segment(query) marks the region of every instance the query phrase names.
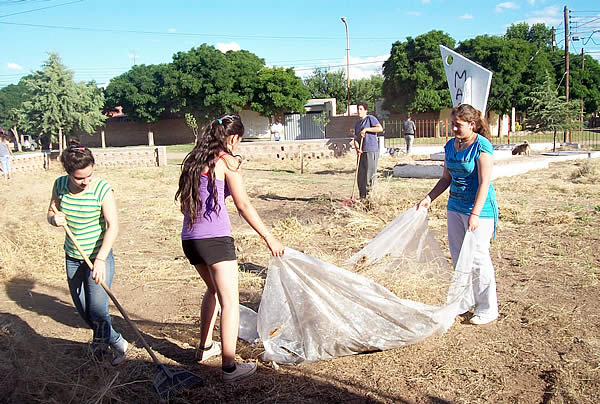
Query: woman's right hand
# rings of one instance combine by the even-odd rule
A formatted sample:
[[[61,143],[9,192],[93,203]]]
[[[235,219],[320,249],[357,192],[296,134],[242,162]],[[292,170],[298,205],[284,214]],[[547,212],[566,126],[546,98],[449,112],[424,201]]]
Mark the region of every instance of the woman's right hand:
[[[426,197],[417,204],[416,209],[418,210],[422,208],[426,209],[427,211],[430,206],[432,201],[430,196],[428,194]]]
[[[272,255],[272,256],[276,256],[281,257],[284,253],[284,245],[277,239],[271,235],[270,235],[265,238],[267,245],[271,251]]]

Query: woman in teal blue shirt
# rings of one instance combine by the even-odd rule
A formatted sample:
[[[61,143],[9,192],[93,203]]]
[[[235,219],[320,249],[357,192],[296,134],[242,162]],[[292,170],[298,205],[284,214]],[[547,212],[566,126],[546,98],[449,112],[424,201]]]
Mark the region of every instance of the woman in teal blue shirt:
[[[475,301],[474,316],[469,320],[473,324],[486,324],[497,319],[498,315],[495,274],[489,251],[491,238],[494,236],[498,218],[498,211],[495,192],[491,179],[493,164],[493,146],[486,137],[489,136],[489,128],[480,111],[467,104],[461,104],[452,110],[452,129],[455,137],[445,144],[445,165],[442,177],[422,201],[417,206],[428,209],[432,202],[450,186],[450,193],[447,206],[447,219],[449,246],[454,266],[456,266],[466,231],[472,231],[477,240],[473,271],[473,289]]]

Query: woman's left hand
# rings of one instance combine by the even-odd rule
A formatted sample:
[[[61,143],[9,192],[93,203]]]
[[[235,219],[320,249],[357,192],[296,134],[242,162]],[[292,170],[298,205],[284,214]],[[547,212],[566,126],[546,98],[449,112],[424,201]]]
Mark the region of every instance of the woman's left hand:
[[[480,223],[479,216],[474,215],[470,215],[468,221],[468,231],[472,231],[476,230],[479,226]]]
[[[271,235],[270,235],[265,238],[266,243],[271,251],[273,257],[274,256],[282,256],[284,253],[284,248],[285,248],[282,243]]]
[[[96,282],[94,283],[98,284],[105,281],[106,264],[104,260],[95,259],[93,264],[94,266],[92,272],[92,279]]]

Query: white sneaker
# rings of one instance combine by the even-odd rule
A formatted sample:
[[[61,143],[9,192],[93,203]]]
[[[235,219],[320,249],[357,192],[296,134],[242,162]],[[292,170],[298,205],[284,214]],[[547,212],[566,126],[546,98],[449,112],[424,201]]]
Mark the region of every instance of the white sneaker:
[[[476,325],[482,325],[490,323],[496,320],[497,318],[498,317],[488,318],[482,317],[478,315],[475,315],[469,320],[471,324]]]
[[[123,362],[126,358],[126,354],[129,345],[127,341],[123,338],[122,341],[117,345],[116,343],[112,348],[114,357],[111,363],[114,366],[118,365]]]
[[[257,368],[255,364],[251,363],[236,363],[236,370],[230,373],[222,371],[222,378],[225,383],[231,383],[245,378],[250,376],[256,372]]]
[[[196,360],[200,362],[206,360],[211,357],[216,356],[221,354],[221,343],[214,340],[209,349],[203,349],[199,347],[197,348],[195,356]]]

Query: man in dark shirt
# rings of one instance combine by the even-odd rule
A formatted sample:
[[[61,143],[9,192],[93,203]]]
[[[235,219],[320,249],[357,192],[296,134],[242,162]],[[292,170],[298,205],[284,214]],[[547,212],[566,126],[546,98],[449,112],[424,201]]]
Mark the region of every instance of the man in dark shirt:
[[[51,156],[51,134],[42,134],[40,137],[41,147],[43,155],[44,163],[44,168],[47,170],[51,169],[50,168]]]
[[[366,103],[359,103],[358,110],[359,120],[355,123],[354,145],[359,157],[357,181],[360,199],[366,198],[369,192],[374,189],[376,178],[379,153],[379,144],[377,134],[383,132],[383,128],[375,116],[368,114],[368,107]]]

